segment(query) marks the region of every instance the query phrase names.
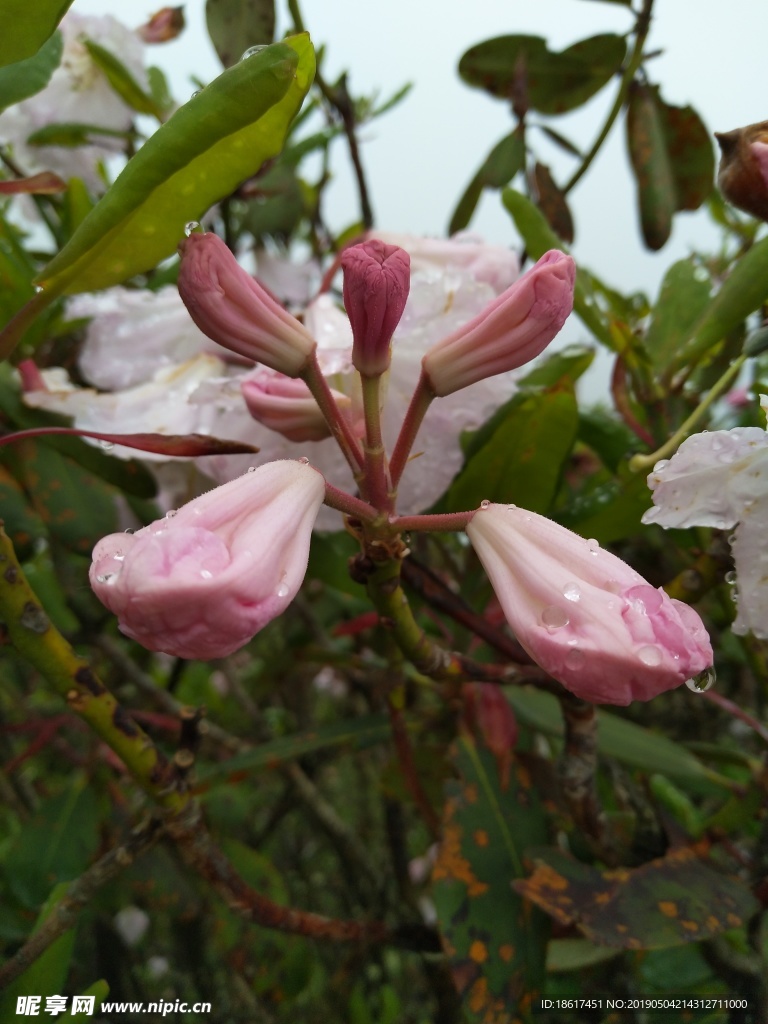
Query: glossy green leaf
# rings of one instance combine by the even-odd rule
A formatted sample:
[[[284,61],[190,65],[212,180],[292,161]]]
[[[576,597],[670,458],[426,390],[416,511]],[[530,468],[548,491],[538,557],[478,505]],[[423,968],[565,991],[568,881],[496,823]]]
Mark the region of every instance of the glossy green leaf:
[[[518,381],[520,389],[541,388],[552,388],[560,384],[564,379],[574,384],[592,364],[595,356],[595,350],[587,346],[572,344],[560,350],[541,357],[536,366]]]
[[[112,187],[38,279],[47,291],[73,293],[104,288],[151,268],[174,252],[188,221],[199,219],[212,204],[228,194],[280,151],[289,126],[311,82],[314,71],[314,53],[306,33],[267,48],[228,70],[183,106],[162,126],[129,162]]]
[[[503,188],[525,165],[525,145],[523,131],[519,127],[496,144],[469,184],[459,201],[449,224],[449,233],[452,234],[465,228],[470,221],[483,190],[487,188]]]
[[[48,83],[55,69],[59,66],[63,50],[63,40],[60,32],[55,32],[42,46],[38,52],[29,58],[0,68],[0,111],[41,91]]]
[[[245,3],[241,0],[206,0],[205,11],[207,29],[214,47],[224,67],[230,67],[237,63],[246,49],[254,46],[272,43],[275,32],[275,9],[274,0],[249,0]]]
[[[568,387],[533,393],[519,393],[478,432],[482,441],[469,440],[465,465],[451,485],[440,505],[441,510],[452,512],[478,507],[481,500],[518,504],[530,510],[544,514],[548,511],[555,494],[565,461],[572,447],[577,425],[577,407],[573,390]]]
[[[737,263],[701,316],[686,344],[681,347],[671,364],[671,369],[676,370],[690,363],[695,363],[718,344],[768,298],[768,237],[753,245]]]
[[[4,0],[2,12],[3,18],[3,30],[0,34],[0,67],[22,61],[34,56],[53,34],[73,0],[35,0],[35,4],[30,4],[29,0]]]
[[[71,148],[98,142],[99,137],[130,139],[136,137],[136,133],[130,130],[123,131],[106,128],[96,125],[71,122],[61,122],[47,125],[30,134],[26,140],[28,145],[37,146],[59,146]]]
[[[601,753],[635,769],[663,774],[696,792],[716,792],[728,784],[683,747],[666,737],[598,708],[598,748]],[[504,690],[520,720],[541,731],[559,737],[563,735],[562,717],[558,701],[554,696],[528,687],[511,687]]]
[[[582,40],[559,53],[549,51],[545,40],[539,36],[515,35],[497,37],[474,46],[464,54],[459,63],[459,74],[469,85],[484,89],[492,95],[505,100],[522,96],[522,106],[548,114],[560,114],[574,109],[584,103],[600,90],[621,67],[626,51],[626,42],[620,35],[606,34]]]
[[[64,989],[74,949],[75,929],[72,928],[60,935],[44,951],[21,975],[0,993],[0,1020],[10,1021],[16,1018],[16,1001],[19,996],[36,995],[42,997],[44,1007],[46,996],[60,994]],[[32,930],[33,935],[51,915],[67,892],[68,884],[61,883],[54,887],[44,905]]]
[[[671,232],[673,214],[677,207],[674,177],[658,105],[654,92],[650,86],[633,82],[629,93],[626,124],[629,154],[638,189],[638,200],[642,233],[646,246],[654,251],[660,249],[668,239]]]
[[[455,983],[463,999],[466,1019],[479,1024],[505,1024],[518,1019],[520,1008],[539,995],[544,975],[547,923],[541,914],[512,890],[511,883],[526,874],[525,851],[546,836],[546,820],[527,771],[514,762],[507,789],[501,787],[493,754],[477,747],[469,737],[457,741],[454,758],[459,778],[447,783],[442,838],[432,877],[432,893],[438,917],[438,924]]]
[[[743,925],[758,910],[758,904],[746,884],[721,873],[694,847],[682,847],[636,868],[602,871],[553,848],[539,852],[536,869],[530,878],[513,882],[515,890],[529,899],[564,926],[575,924],[586,937],[604,946],[627,949],[661,949],[702,940]]]
[[[525,195],[507,187],[502,194],[503,204],[513,218],[517,229],[524,241],[531,258],[538,259],[547,251],[554,248],[567,252],[567,247],[551,229],[542,213]],[[577,277],[574,292],[574,310],[595,338],[611,350],[616,350],[616,341],[590,294],[583,273],[577,269]]]
[[[565,509],[558,510],[557,518],[560,523],[586,537],[593,537],[604,545],[633,536],[641,530],[642,515],[649,508],[650,498],[644,475],[627,475],[626,478],[614,477],[586,486],[580,494],[576,495]]]
[[[87,867],[98,845],[98,801],[94,791],[81,777],[75,777],[65,791],[44,800],[16,837],[3,866],[6,883],[10,892],[24,906],[36,908],[44,902],[55,882],[73,880]]]
[[[710,285],[708,275],[689,258],[677,262],[671,266],[665,275],[645,338],[645,347],[655,366],[664,369],[689,338],[696,323],[700,318],[710,299]]]
[[[162,121],[164,112],[157,104],[152,95],[143,90],[129,70],[118,57],[109,50],[92,40],[85,38],[83,43],[94,63],[104,74],[112,88],[129,107],[139,113],[150,114]]]
[[[620,955],[620,950],[613,949],[598,945],[583,938],[552,939],[548,945],[546,962],[547,972],[553,973],[579,971]]]
[[[640,442],[637,438],[622,421],[617,418],[616,414],[604,407],[595,407],[580,411],[578,433],[578,439],[592,449],[599,457],[605,466],[614,474],[622,463],[637,451]]]
[[[319,750],[342,747],[355,749],[386,741],[390,735],[390,725],[388,715],[374,715],[356,719],[322,726],[313,731],[284,737],[266,742],[245,753],[236,755],[219,764],[200,769],[198,776],[201,782],[228,781],[232,775],[252,772],[258,769],[269,768]]]

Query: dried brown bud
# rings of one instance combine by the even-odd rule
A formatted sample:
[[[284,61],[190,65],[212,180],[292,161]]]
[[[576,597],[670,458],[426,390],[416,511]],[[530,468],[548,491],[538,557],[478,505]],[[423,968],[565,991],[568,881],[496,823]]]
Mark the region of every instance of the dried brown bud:
[[[724,133],[714,133],[722,153],[718,173],[718,185],[724,197],[737,208],[768,222],[768,120]]]

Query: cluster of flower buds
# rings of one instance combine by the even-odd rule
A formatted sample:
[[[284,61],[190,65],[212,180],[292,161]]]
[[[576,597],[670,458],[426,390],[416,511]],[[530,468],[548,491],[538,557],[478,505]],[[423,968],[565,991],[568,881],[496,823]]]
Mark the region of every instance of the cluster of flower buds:
[[[393,339],[409,296],[409,257],[400,247],[371,239],[343,253],[344,298],[353,336],[352,361],[362,380],[364,417],[352,417],[346,400],[318,381],[315,338],[239,265],[224,243],[211,234],[192,234],[183,243],[179,291],[197,326],[218,344],[260,365],[241,385],[251,416],[297,442],[336,436],[354,468],[367,504],[333,487],[304,460],[271,462],[209,492],[137,534],[106,537],[95,548],[90,581],[101,600],[118,615],[121,629],[149,648],[189,658],[222,657],[241,646],[294,599],[306,570],[311,532],[322,501],[339,510],[361,509],[372,531],[382,527],[389,537],[398,524],[390,504],[375,504],[378,495],[390,502],[405,462],[428,403],[530,361],[547,347],[572,309],[575,266],[571,257],[553,250],[470,321],[431,347],[422,360],[422,375],[389,467],[381,443],[378,378],[387,373]],[[648,699],[707,669],[713,659],[708,637],[696,612],[652,587],[620,559],[547,519],[521,509],[483,502],[479,510],[458,515],[457,528],[465,528],[518,639],[538,664],[578,696],[590,701],[620,704]],[[478,725],[495,741],[484,698],[478,703]],[[419,529],[435,528],[430,516],[420,516]]]

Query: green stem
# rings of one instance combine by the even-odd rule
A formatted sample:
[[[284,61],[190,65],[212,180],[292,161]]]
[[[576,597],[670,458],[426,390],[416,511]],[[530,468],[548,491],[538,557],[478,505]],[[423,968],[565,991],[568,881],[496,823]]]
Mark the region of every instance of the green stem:
[[[105,687],[83,658],[79,657],[50,621],[26,579],[7,535],[0,525],[0,631],[41,674],[68,704],[120,758],[135,781],[167,811],[177,815],[190,804],[191,796],[180,787],[175,769]]]
[[[643,6],[638,16],[636,27],[635,42],[632,54],[622,77],[618,93],[604,125],[593,145],[563,190],[565,194],[569,193],[587,171],[604,143],[624,105],[629,88],[643,59],[643,49],[650,27],[653,0],[644,0]]]
[[[380,376],[369,377],[361,374],[363,405],[366,435],[363,446],[365,466],[365,481],[364,492],[369,501],[378,509],[389,512],[393,509],[393,501],[390,495],[385,451],[381,429],[380,392]]]
[[[418,432],[432,401],[435,397],[423,369],[407,411],[394,449],[390,461],[390,476],[393,489],[396,490],[409,457]]]
[[[635,455],[628,463],[630,471],[638,473],[651,469],[657,461],[666,458],[674,452],[682,442],[692,433],[702,420],[710,407],[730,385],[740,372],[747,357],[741,354],[730,366],[710,390],[706,397],[662,447],[653,453],[645,455]]]

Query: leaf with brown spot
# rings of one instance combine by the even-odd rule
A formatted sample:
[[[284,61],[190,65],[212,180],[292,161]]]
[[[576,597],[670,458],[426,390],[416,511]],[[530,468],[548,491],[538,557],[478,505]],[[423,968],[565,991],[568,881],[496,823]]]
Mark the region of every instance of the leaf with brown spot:
[[[534,181],[536,192],[536,201],[537,205],[544,215],[549,225],[562,241],[568,244],[572,243],[574,238],[574,231],[573,220],[564,193],[555,183],[547,166],[537,162],[534,169]]]
[[[523,852],[547,833],[543,812],[526,773],[514,762],[507,789],[502,788],[493,754],[466,736],[458,740],[453,757],[460,779],[448,782],[442,840],[432,877],[434,898],[443,943],[455,983],[462,996],[467,1019],[478,1024],[505,1024],[526,1017],[530,1000],[537,998],[543,980],[548,926],[540,912],[511,889],[510,882],[524,875]]]
[[[537,852],[536,869],[530,877],[513,883],[514,889],[535,903],[562,925],[576,925],[585,936],[599,945],[628,949],[659,949],[710,938],[726,930],[741,926],[759,908],[751,893],[742,883],[716,869],[701,847],[683,847],[634,869],[601,870],[578,861],[558,850],[550,849]]]

